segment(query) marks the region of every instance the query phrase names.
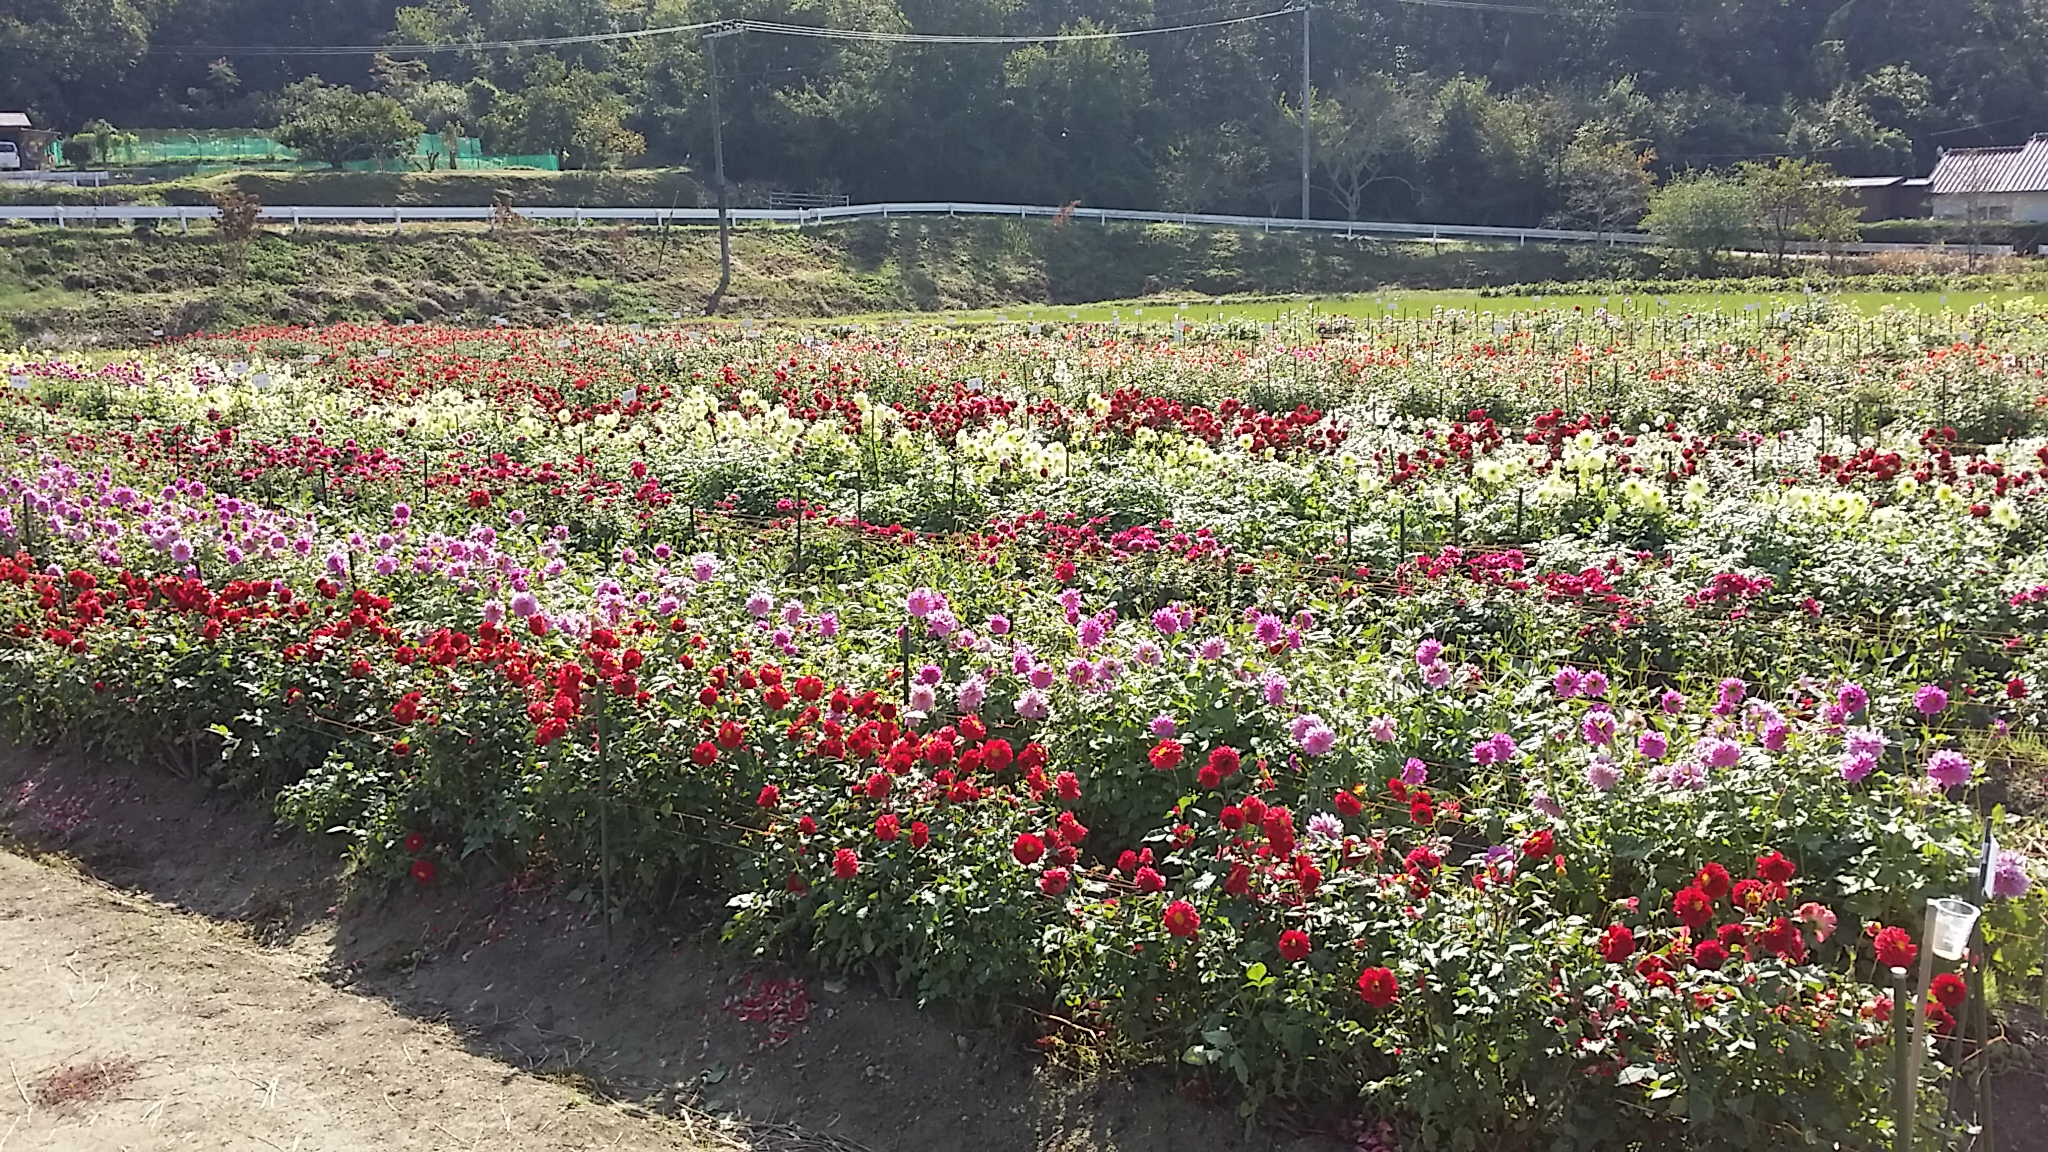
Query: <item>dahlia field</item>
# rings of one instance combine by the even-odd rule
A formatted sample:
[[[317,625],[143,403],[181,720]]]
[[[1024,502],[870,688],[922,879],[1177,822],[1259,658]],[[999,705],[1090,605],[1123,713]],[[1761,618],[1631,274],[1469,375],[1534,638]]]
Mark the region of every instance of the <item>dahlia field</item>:
[[[1022,1029],[1052,1061],[1088,1070],[1162,1063],[1222,1105],[1420,1147],[1878,1147],[1894,1140],[1895,1024],[1924,1016],[1918,1139],[1929,1148],[1964,1139],[1987,1007],[2042,994],[2043,627],[2048,627],[2048,319],[2026,302],[1957,316],[1857,316],[1822,303],[1688,318],[1577,312],[1259,324],[789,330],[351,328],[240,331],[112,358],[8,358],[0,711],[12,737],[190,774],[274,804],[281,822],[343,845],[363,884],[544,883],[622,923],[709,918],[763,959],[872,974],[907,995]],[[1929,997],[1898,1008],[1892,968],[1919,969],[1925,901],[1954,895],[1984,909],[1968,959],[1936,961]]]

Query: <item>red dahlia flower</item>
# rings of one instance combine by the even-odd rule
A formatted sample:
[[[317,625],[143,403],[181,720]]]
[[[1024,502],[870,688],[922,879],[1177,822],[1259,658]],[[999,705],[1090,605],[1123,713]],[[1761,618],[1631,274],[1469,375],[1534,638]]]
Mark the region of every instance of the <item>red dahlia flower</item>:
[[[1208,758],[1208,766],[1216,771],[1219,777],[1226,779],[1235,774],[1240,768],[1241,760],[1239,751],[1225,744],[1212,750]]]
[[[1712,902],[1705,892],[1698,887],[1690,886],[1677,892],[1673,899],[1672,909],[1679,919],[1696,933],[1704,929],[1713,919]]]
[[[1793,963],[1802,963],[1805,958],[1805,942],[1798,928],[1785,917],[1779,917],[1758,933],[1758,943],[1767,952]]]
[[[1718,863],[1709,863],[1702,866],[1694,878],[1693,885],[1703,891],[1711,900],[1718,901],[1727,897],[1731,888],[1731,877],[1726,868]]]
[[[1756,858],[1756,875],[1761,879],[1777,884],[1784,884],[1792,878],[1796,870],[1792,862],[1776,850]]]
[[[835,876],[841,879],[851,879],[857,875],[860,864],[857,854],[851,848],[840,848],[834,853],[833,870]]]
[[[1183,900],[1176,900],[1167,905],[1163,913],[1163,924],[1169,934],[1179,937],[1192,937],[1198,934],[1201,921],[1199,914],[1190,902]]]
[[[1879,963],[1890,968],[1909,968],[1917,955],[1918,949],[1905,929],[1894,926],[1882,928],[1875,936],[1875,951]]]
[[[1398,998],[1398,982],[1391,970],[1385,967],[1371,967],[1362,971],[1357,980],[1357,986],[1362,999],[1373,1008],[1385,1009],[1395,1003]]]
[[[1623,963],[1634,953],[1635,947],[1634,937],[1631,929],[1624,925],[1616,923],[1610,925],[1602,935],[1598,947],[1602,958],[1609,963]]]
[[[1013,841],[1012,855],[1020,865],[1030,866],[1043,856],[1045,848],[1043,840],[1036,833],[1022,833]]]
[[[1930,991],[1935,1001],[1943,1007],[1952,1011],[1960,1007],[1966,1001],[1968,992],[1966,983],[1957,974],[1945,972],[1937,975],[1933,978]]]
[[[1304,932],[1294,929],[1290,929],[1281,933],[1278,942],[1278,950],[1283,959],[1290,963],[1299,962],[1310,954],[1313,947],[1309,936]]]
[[[1155,769],[1161,771],[1169,771],[1177,767],[1182,762],[1184,747],[1175,740],[1162,740],[1150,750],[1148,758]]]
[[[1761,909],[1769,898],[1769,893],[1764,883],[1754,879],[1744,879],[1733,886],[1731,897],[1734,906],[1753,912]]]

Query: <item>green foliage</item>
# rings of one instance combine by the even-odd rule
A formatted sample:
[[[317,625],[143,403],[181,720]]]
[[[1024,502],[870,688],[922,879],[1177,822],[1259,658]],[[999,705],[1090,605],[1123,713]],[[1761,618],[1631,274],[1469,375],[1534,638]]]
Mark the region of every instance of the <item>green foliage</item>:
[[[280,94],[280,119],[275,135],[279,143],[338,168],[350,160],[393,157],[408,152],[421,132],[421,124],[410,116],[399,102],[381,93],[364,94],[346,86],[328,85],[315,76],[290,85]]]
[[[1854,239],[1857,233],[1857,212],[1843,202],[1840,192],[1830,184],[1836,175],[1828,165],[1808,159],[1781,157],[1773,165],[1747,161],[1738,167],[1739,178],[1749,195],[1756,215],[1756,230],[1769,247],[1777,267],[1781,268],[1790,244],[1799,241],[1841,243]]]
[[[2039,69],[2048,17],[2024,4],[1893,0],[1877,10],[1812,0],[1771,4],[1676,0],[1654,20],[1619,19],[1596,4],[1478,18],[1438,7],[1335,0],[1314,10],[1311,69],[1316,101],[1350,114],[1316,129],[1316,215],[1533,225],[1570,207],[1565,151],[1582,130],[1655,152],[1667,175],[1770,155],[1818,156],[1854,176],[1925,172],[1940,148],[2016,141],[2048,115],[2048,80]],[[692,35],[596,39],[643,28],[737,18],[884,31],[1026,35],[1063,29],[1164,27],[1214,16],[1129,5],[950,0],[946,3],[750,0],[714,8],[693,0],[472,2],[445,0],[381,7],[302,0],[23,0],[0,10],[0,106],[30,109],[44,126],[67,132],[92,119],[195,127],[257,124],[278,95],[316,66],[360,89],[376,84],[432,130],[454,121],[475,128],[503,101],[491,131],[590,168],[644,154],[657,162],[704,167],[711,147],[704,44]],[[1290,209],[1301,159],[1282,110],[1301,103],[1299,28],[1292,17],[1119,42],[935,45],[739,36],[722,42],[729,169],[746,186],[847,192],[864,199],[1030,200],[1265,213]],[[231,65],[149,47],[176,44],[459,44],[548,37],[592,37],[548,50],[561,72],[530,52],[440,52],[391,69],[309,57],[235,58]]]
[[[1735,179],[1709,174],[1689,174],[1676,179],[1650,197],[1644,225],[1665,245],[1692,253],[1700,275],[1712,277],[1720,254],[1749,240],[1756,231],[1756,206],[1751,192]]]
[[[497,94],[482,123],[487,139],[499,150],[559,155],[565,167],[599,167],[638,155],[646,149],[643,137],[624,126],[630,105],[612,86],[612,78],[545,54],[537,57],[520,90]]]

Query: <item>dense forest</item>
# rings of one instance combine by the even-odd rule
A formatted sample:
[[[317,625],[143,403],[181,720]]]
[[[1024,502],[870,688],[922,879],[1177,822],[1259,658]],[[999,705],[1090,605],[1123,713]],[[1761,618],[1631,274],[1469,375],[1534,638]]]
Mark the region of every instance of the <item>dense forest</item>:
[[[1925,173],[1941,148],[2016,141],[2048,126],[2048,2],[2027,0],[1316,0],[1310,19],[1316,215],[1522,224],[1573,215],[1575,174],[1632,154],[1663,174],[1794,155],[1846,174]],[[569,164],[709,164],[711,121],[705,41],[691,32],[560,46],[342,55],[249,51],[260,46],[458,45],[594,34],[734,18],[842,28],[972,35],[1145,28],[1216,21],[1286,8],[1291,0],[433,0],[411,7],[380,0],[8,0],[0,6],[0,107],[26,107],[42,125],[71,133],[93,120],[129,128],[270,126],[323,81],[385,96],[427,130],[475,133],[497,151],[559,153]],[[1292,11],[1270,19],[1128,39],[1032,44],[918,44],[820,40],[748,32],[719,41],[727,165],[736,182],[873,199],[978,199],[1262,213],[1298,211],[1302,15]]]

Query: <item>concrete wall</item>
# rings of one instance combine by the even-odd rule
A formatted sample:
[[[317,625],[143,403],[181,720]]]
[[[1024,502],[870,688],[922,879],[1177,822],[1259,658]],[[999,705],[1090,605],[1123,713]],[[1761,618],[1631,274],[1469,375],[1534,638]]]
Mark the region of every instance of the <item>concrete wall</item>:
[[[1940,219],[1967,219],[1972,215],[1995,222],[2039,223],[2048,221],[2048,191],[2018,193],[1938,194],[1932,197],[1934,217]]]

